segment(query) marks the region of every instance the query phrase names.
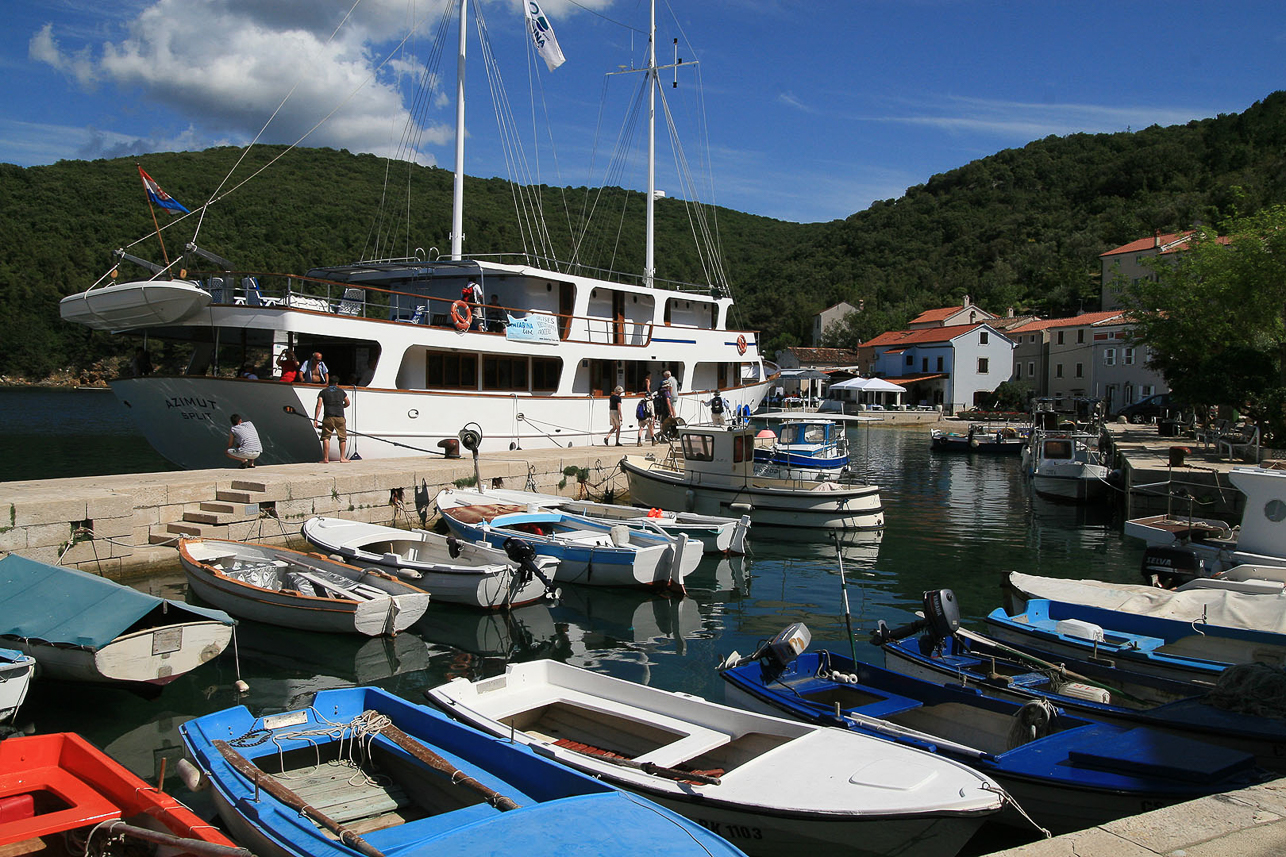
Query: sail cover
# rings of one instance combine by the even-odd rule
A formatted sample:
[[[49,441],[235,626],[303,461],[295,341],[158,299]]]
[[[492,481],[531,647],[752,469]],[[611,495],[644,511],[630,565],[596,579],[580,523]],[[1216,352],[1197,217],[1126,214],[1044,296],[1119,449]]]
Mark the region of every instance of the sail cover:
[[[235,621],[225,613],[147,594],[109,580],[74,569],[59,567],[11,554],[0,559],[0,635],[72,645],[94,650],[106,646],[159,605],[165,605],[166,613],[174,623],[212,620],[231,625]]]

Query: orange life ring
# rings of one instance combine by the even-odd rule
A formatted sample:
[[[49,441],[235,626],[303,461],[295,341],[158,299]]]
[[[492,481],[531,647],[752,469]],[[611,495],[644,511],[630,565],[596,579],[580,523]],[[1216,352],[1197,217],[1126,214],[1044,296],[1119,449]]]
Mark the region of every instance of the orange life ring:
[[[744,354],[747,349],[747,341],[744,335],[739,335],[736,341],[737,349],[738,347],[739,354]]]
[[[462,300],[457,300],[452,303],[450,310],[451,317],[457,330],[463,331],[469,328],[472,320],[472,312],[469,304]]]

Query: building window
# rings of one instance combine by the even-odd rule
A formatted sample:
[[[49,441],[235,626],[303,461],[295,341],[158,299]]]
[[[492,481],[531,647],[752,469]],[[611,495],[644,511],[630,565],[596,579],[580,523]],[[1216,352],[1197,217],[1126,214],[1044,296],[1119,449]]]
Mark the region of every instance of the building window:
[[[922,371],[927,373],[929,366],[929,360],[927,356],[922,359]]]
[[[1064,331],[1057,331],[1057,345],[1064,345]]]
[[[1133,365],[1135,361],[1135,349],[1132,347],[1127,347],[1123,349],[1123,357],[1122,361],[1124,365]]]
[[[978,358],[977,365],[978,374],[988,374],[989,362],[988,358]]]
[[[913,366],[914,358],[913,354],[907,354],[905,358],[905,365],[909,367]]]
[[[1077,344],[1084,344],[1084,337],[1085,331],[1082,329],[1077,329]]]
[[[1075,366],[1075,378],[1084,378],[1083,368],[1083,364],[1078,362]]]
[[[1109,348],[1104,350],[1104,364],[1107,366],[1114,366],[1116,363],[1116,348]]]
[[[1140,388],[1140,394],[1141,398],[1145,399],[1155,394],[1155,389],[1154,385],[1142,385]]]
[[[938,356],[936,360],[936,371],[940,372],[943,371],[944,365],[944,359],[942,356]]]
[[[980,331],[980,344],[984,345],[988,344],[989,335],[987,331]]]
[[[1063,366],[1061,363],[1055,365],[1055,377],[1061,379],[1063,376]]]
[[[1015,374],[1016,379],[1022,379],[1022,366],[1020,362],[1016,367],[1016,376]]]
[[[1035,374],[1034,367],[1035,365],[1034,361],[1029,361],[1028,366],[1028,376],[1034,378]]]

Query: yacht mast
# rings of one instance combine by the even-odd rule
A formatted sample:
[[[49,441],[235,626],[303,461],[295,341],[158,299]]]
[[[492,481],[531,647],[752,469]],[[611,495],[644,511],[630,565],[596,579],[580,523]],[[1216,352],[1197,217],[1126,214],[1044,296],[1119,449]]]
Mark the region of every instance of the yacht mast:
[[[649,35],[649,58],[647,71],[648,81],[649,112],[648,167],[646,208],[646,245],[644,279],[644,285],[649,288],[653,287],[655,274],[654,250],[655,160],[655,100],[657,80],[655,6],[655,0],[652,0]]]
[[[464,144],[465,136],[465,84],[467,29],[467,10],[468,0],[460,0],[457,78],[456,134],[451,241],[451,258],[457,261],[462,258],[463,227]]]

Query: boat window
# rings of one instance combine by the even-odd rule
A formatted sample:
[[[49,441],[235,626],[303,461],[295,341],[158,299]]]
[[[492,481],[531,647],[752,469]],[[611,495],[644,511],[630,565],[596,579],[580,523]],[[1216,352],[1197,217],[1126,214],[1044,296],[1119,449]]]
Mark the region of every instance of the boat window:
[[[426,353],[426,387],[435,387],[477,389],[477,355],[437,352],[431,351]]]
[[[528,389],[528,380],[527,376],[528,362],[526,357],[489,356],[483,357],[483,390],[520,390],[524,391]]]
[[[751,438],[746,435],[739,435],[734,438],[733,455],[733,463],[739,463],[753,457],[753,448]]]
[[[712,435],[702,434],[685,434],[682,439],[682,445],[686,459],[696,461],[713,461],[713,455],[714,439]]]
[[[1070,459],[1072,456],[1072,442],[1068,439],[1052,439],[1046,441],[1044,445],[1044,458]]]
[[[820,443],[825,441],[823,426],[818,425],[810,425],[805,428],[805,438],[806,442],[815,443]]]
[[[562,361],[557,358],[532,358],[531,365],[531,388],[535,391],[554,391],[558,389],[562,365]]]
[[[792,444],[800,442],[800,431],[801,427],[796,425],[784,425],[780,432],[780,443],[785,444]]]

